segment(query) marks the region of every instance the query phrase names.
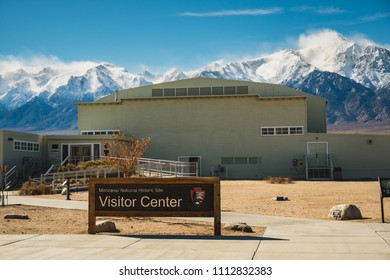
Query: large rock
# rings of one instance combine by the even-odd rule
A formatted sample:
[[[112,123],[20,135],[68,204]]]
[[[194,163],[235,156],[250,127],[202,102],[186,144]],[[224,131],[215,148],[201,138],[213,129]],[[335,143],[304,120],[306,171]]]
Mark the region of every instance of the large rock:
[[[229,223],[231,224],[226,224],[224,227],[224,229],[228,230],[237,231],[252,233],[253,231],[251,227],[245,223]]]
[[[362,219],[362,215],[358,207],[352,204],[342,204],[334,206],[333,206],[329,213],[328,217],[342,220],[357,219]]]
[[[275,196],[277,197],[273,197],[272,200],[277,201],[288,201],[288,197],[282,196]]]
[[[114,222],[107,220],[103,220],[105,221],[97,221],[96,224],[96,232],[118,232],[118,231]]]
[[[29,219],[28,215],[26,214],[5,214],[4,217],[4,219]]]

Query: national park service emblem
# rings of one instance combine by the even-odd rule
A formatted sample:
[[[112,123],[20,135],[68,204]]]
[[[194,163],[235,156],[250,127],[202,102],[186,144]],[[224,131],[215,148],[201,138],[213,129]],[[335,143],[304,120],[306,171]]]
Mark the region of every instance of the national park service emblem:
[[[196,187],[190,190],[190,191],[193,204],[197,207],[201,206],[205,198],[205,193],[207,192],[200,187]]]

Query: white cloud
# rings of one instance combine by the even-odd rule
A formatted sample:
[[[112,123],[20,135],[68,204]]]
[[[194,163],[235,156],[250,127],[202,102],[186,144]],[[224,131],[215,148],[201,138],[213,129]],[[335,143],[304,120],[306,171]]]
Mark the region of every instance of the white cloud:
[[[99,64],[100,63],[88,61],[78,61],[66,62],[62,61],[56,56],[35,55],[28,57],[23,57],[10,55],[8,56],[0,56],[0,73],[15,71],[21,69],[29,73],[36,73],[42,70],[43,68],[48,67],[54,70],[58,70],[68,72],[85,73],[85,71]]]
[[[347,37],[350,40],[364,46],[379,46],[383,48],[390,49],[390,45],[384,45],[374,41],[368,38],[367,35],[360,33],[354,33],[354,34]]]
[[[297,44],[298,49],[317,48],[317,47],[326,48],[327,45],[332,44],[339,42],[346,41],[346,39],[340,35],[340,34],[335,31],[328,29],[324,29],[320,30],[312,30],[305,34],[300,34],[298,40],[296,44]]]
[[[360,33],[355,33],[347,35],[338,33],[339,32],[329,29],[322,29],[318,30],[311,30],[306,33],[299,35],[298,39],[294,41],[290,38],[290,43],[298,49],[304,49],[323,48],[324,50],[332,48],[333,49],[338,48],[336,47],[342,48],[353,43],[357,43],[360,45],[373,45],[378,46],[389,49],[389,45],[384,45],[374,41],[368,38],[367,35]]]
[[[377,21],[378,20],[390,17],[390,12],[386,12],[388,13],[377,13],[372,15],[368,15],[361,18],[362,21],[367,22]]]
[[[336,14],[347,13],[347,11],[336,7],[319,7],[313,11],[316,13],[321,14]]]
[[[329,6],[331,7],[319,6],[321,7],[307,6],[297,6],[299,7],[295,7],[291,8],[292,11],[297,12],[308,12],[318,14],[336,14],[347,13],[348,11],[341,9],[337,7]]]
[[[283,12],[283,9],[278,7],[272,7],[274,8],[262,9],[257,9],[235,10],[226,10],[207,12],[186,12],[178,14],[181,16],[196,17],[211,17],[232,16],[257,16],[262,15],[275,14]]]

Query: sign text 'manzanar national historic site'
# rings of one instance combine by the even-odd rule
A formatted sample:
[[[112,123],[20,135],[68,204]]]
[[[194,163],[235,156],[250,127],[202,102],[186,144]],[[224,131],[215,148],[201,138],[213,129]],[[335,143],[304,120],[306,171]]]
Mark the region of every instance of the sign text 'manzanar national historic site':
[[[182,217],[214,217],[215,229],[215,235],[220,235],[220,187],[219,180],[215,178],[193,178],[166,178],[162,179],[148,178],[99,179],[91,180],[89,194],[89,233],[95,233],[95,228],[96,216],[150,216],[159,217],[163,216]]]

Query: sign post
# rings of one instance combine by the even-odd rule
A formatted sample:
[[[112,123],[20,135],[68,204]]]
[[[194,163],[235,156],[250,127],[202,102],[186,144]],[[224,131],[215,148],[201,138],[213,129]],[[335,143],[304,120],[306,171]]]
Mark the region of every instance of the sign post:
[[[214,217],[214,235],[221,235],[220,183],[218,178],[210,177],[181,177],[177,178],[123,178],[91,179],[89,187],[88,230],[89,234],[96,234],[96,216],[114,216],[131,217],[138,216],[161,217]]]
[[[380,191],[381,207],[381,211],[382,223],[384,223],[384,210],[383,199],[386,197],[390,197],[390,178],[380,178],[379,176],[378,180],[380,185]]]

